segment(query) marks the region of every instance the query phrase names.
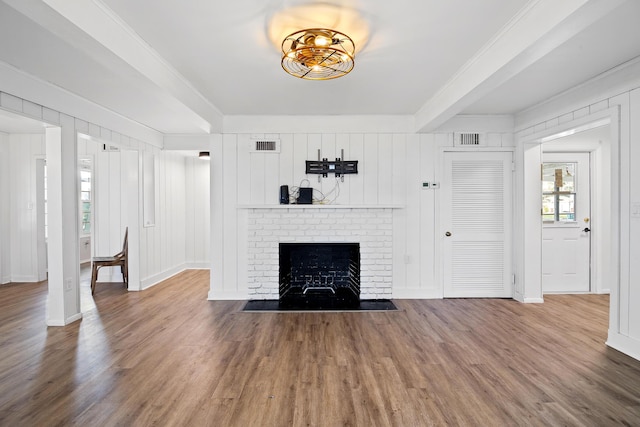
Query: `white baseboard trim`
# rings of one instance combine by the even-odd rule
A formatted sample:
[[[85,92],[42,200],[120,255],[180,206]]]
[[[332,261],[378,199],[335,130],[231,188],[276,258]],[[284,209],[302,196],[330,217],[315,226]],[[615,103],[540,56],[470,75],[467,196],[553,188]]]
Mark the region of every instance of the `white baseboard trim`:
[[[610,347],[623,353],[637,360],[640,360],[640,341],[614,332],[610,330],[608,336],[606,344]]]
[[[48,327],[49,326],[65,326],[72,323],[82,319],[82,313],[78,313],[66,319],[47,319],[46,323]]]
[[[210,270],[211,266],[211,262],[189,262],[191,263],[186,263],[186,265],[185,269],[201,269]]]
[[[433,289],[392,289],[392,298],[395,299],[443,299],[441,292]]]
[[[10,281],[12,282],[19,283],[30,283],[39,282],[37,275],[35,276],[30,276],[25,275],[25,276],[18,275],[16,276],[12,276]]]
[[[182,264],[149,277],[145,279],[141,280],[141,290],[145,290],[165,280],[166,280],[187,269],[186,264]]]
[[[210,290],[208,294],[208,300],[212,301],[221,300],[219,301],[238,300],[250,300],[249,295],[245,292],[215,292]]]
[[[544,303],[544,299],[543,298],[539,298],[535,297],[537,298],[524,298],[523,303]]]

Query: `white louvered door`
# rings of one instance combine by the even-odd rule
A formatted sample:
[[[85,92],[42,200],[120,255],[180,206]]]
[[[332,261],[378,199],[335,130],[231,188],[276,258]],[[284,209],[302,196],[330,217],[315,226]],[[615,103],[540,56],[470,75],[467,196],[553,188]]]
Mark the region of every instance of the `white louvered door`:
[[[511,271],[512,233],[512,152],[444,152],[444,172],[441,184],[440,231],[443,269],[442,273],[444,297],[512,297]]]

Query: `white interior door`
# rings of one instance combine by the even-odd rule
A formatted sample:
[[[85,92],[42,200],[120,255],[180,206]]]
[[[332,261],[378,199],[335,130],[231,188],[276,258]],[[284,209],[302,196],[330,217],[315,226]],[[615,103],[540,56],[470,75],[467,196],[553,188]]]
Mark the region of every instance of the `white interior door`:
[[[512,152],[444,152],[444,171],[441,186],[440,227],[444,297],[512,297],[511,265],[512,227]]]
[[[542,285],[543,293],[577,293],[590,291],[590,192],[590,153],[543,153],[542,178],[543,191],[542,272]]]

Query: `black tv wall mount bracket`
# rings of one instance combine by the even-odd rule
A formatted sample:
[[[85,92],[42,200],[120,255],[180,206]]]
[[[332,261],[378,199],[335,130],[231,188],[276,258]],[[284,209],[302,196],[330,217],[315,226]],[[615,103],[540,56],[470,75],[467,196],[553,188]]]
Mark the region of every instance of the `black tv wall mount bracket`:
[[[322,177],[327,177],[329,173],[334,173],[336,177],[340,177],[342,182],[344,182],[344,174],[357,174],[358,172],[357,168],[358,164],[358,160],[344,160],[344,149],[341,150],[341,157],[331,161],[326,158],[321,158],[321,153],[319,148],[318,151],[318,161],[310,160],[306,160],[306,174],[319,174],[318,181],[320,182]]]

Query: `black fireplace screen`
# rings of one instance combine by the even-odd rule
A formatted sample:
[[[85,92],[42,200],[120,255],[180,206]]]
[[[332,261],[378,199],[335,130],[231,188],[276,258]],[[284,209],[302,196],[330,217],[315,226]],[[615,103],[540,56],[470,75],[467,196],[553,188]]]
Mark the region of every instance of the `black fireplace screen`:
[[[279,250],[280,279],[279,294],[281,304],[325,305],[346,306],[358,306],[360,299],[360,256],[358,243],[281,243]]]

